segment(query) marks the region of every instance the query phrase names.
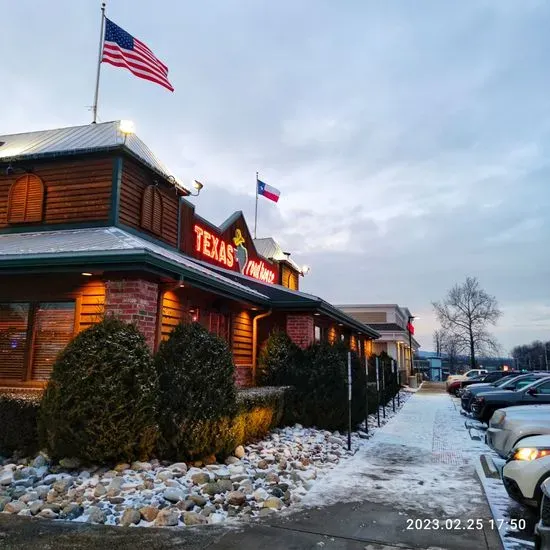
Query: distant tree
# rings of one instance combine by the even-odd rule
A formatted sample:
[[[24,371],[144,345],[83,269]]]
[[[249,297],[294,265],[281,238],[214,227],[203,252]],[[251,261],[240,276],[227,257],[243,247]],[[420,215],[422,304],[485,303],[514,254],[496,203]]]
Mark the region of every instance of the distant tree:
[[[461,337],[454,333],[445,331],[446,330],[441,329],[441,338],[442,352],[446,354],[448,361],[450,373],[456,372],[459,364],[460,356],[464,354],[466,347]]]
[[[539,341],[535,341],[530,344],[517,346],[512,351],[512,356],[516,364],[520,368],[525,368],[529,370],[547,370],[550,366],[550,341],[545,342]]]
[[[484,354],[490,355],[498,352],[498,345],[495,339],[487,330],[490,325],[495,325],[502,313],[495,298],[484,291],[475,277],[467,277],[463,284],[456,284],[448,293],[442,302],[433,302],[434,310],[443,330],[449,335],[453,335],[453,340],[458,347],[467,349],[470,359],[470,368],[476,368],[476,355]]]
[[[440,356],[443,351],[443,346],[445,334],[445,331],[442,329],[436,329],[433,334],[433,341],[435,350],[438,357]]]

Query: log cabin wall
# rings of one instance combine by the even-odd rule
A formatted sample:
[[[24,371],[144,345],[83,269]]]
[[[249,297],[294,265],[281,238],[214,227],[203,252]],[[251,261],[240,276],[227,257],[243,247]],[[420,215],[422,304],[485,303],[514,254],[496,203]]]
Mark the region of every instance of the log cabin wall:
[[[231,342],[233,351],[234,361],[236,366],[252,366],[253,336],[253,329],[252,316],[250,311],[245,310],[233,314],[232,321]]]
[[[118,207],[118,222],[138,231],[147,233],[156,238],[174,247],[178,246],[178,210],[179,200],[175,187],[169,187],[166,183],[162,182],[162,178],[130,158],[124,158],[122,169],[120,192]],[[162,199],[160,230],[155,232],[142,226],[142,204],[143,194],[146,188],[156,183]]]
[[[44,224],[67,224],[79,222],[108,222],[111,203],[111,196],[113,173],[113,157],[83,158],[66,161],[50,161],[28,162],[33,175],[38,177],[44,183],[44,197],[40,222],[33,219],[32,223],[8,223],[8,204],[10,189],[15,182],[27,175],[18,169],[11,176],[0,173],[0,229],[8,228],[23,228],[30,225],[34,226]]]

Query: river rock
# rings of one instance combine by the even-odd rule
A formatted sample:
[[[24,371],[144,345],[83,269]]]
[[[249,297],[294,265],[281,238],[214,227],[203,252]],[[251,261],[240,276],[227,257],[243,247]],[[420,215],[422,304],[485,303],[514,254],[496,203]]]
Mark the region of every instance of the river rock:
[[[226,500],[230,505],[240,506],[246,502],[246,498],[245,494],[239,491],[231,491],[227,493]]]
[[[41,510],[44,503],[40,500],[36,500],[29,505],[29,509],[30,509],[32,515],[34,515],[38,514]]]
[[[169,487],[163,492],[163,497],[167,500],[174,503],[185,499],[186,494],[183,490],[173,487]]]
[[[271,496],[264,501],[264,507],[271,508],[271,509],[280,510],[284,505],[281,499],[277,497]]]
[[[246,455],[244,447],[242,445],[238,445],[240,446],[237,446],[234,452],[234,456],[240,459],[241,459]]]
[[[60,479],[53,483],[52,487],[55,492],[56,490],[56,493],[61,494],[65,493],[72,484],[72,478],[62,478],[64,479]]]
[[[189,511],[182,514],[182,518],[184,523],[189,526],[194,525],[206,524],[208,520],[203,516],[195,512]]]
[[[178,525],[179,519],[179,511],[174,508],[166,508],[161,510],[160,510],[154,522],[155,526],[174,526]]]
[[[127,508],[124,512],[122,516],[120,521],[120,525],[124,526],[128,526],[132,524],[138,524],[141,519],[141,515],[139,511],[133,508]]]
[[[100,483],[95,487],[94,492],[94,496],[99,498],[99,497],[103,496],[107,493],[107,489],[106,488],[103,484]]]
[[[47,461],[44,455],[40,454],[35,457],[35,458],[32,463],[33,468],[38,469],[43,467],[47,465]]]
[[[228,465],[238,464],[240,463],[240,459],[235,456],[228,456],[225,460],[225,464]]]
[[[163,470],[156,475],[157,479],[161,481],[166,481],[167,479],[171,479],[174,477],[174,473],[171,471],[167,470]]]
[[[0,474],[0,485],[4,486],[11,485],[13,481],[13,476],[12,472],[8,471],[5,471]]]
[[[149,471],[153,468],[149,462],[136,461],[131,464],[131,469],[136,471],[139,472],[145,471]]]
[[[106,513],[97,506],[91,506],[87,509],[86,520],[89,523],[104,523],[106,519]]]
[[[158,508],[157,508],[153,506],[145,506],[139,509],[139,511],[141,516],[145,521],[150,522],[155,520],[159,512]]]
[[[180,472],[184,474],[187,472],[187,464],[184,462],[178,462],[169,466],[169,469],[175,472]]]
[[[107,495],[110,496],[118,496],[120,492],[123,481],[124,481],[122,477],[114,477],[107,488]]]
[[[260,459],[257,464],[257,468],[264,470],[268,468],[268,462],[264,459]]]
[[[209,523],[214,524],[219,524],[225,521],[225,516],[222,514],[218,512],[212,514],[209,518]]]
[[[44,508],[36,515],[39,517],[45,519],[56,519],[59,517],[57,513],[52,510],[48,508]]]
[[[265,489],[260,487],[253,492],[253,498],[258,502],[262,502],[266,500],[269,496],[269,494]]]
[[[116,472],[121,473],[125,470],[127,470],[131,469],[131,468],[130,464],[126,463],[120,463],[116,465],[114,469]]]
[[[205,494],[212,495],[222,492],[219,482],[210,482],[205,484],[202,488],[202,490]]]
[[[204,496],[200,495],[193,495],[193,494],[189,496],[189,499],[197,505],[201,507],[205,506],[208,501],[207,500]]]
[[[13,514],[17,514],[22,511],[26,507],[24,503],[18,500],[10,502],[9,502],[5,504],[4,509],[3,511],[7,513]]]
[[[233,484],[230,480],[222,479],[218,481],[217,481],[220,491],[218,492],[222,492],[231,491],[233,488]]]
[[[210,475],[204,472],[199,472],[201,473],[196,473],[191,476],[191,478],[192,482],[196,485],[202,485],[206,483],[210,482]]]

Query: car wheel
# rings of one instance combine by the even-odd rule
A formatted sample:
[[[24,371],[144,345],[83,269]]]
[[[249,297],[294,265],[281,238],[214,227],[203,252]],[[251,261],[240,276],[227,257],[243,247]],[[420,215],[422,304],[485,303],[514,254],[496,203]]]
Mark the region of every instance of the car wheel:
[[[539,480],[536,486],[533,497],[537,504],[537,508],[540,512],[542,500],[543,495],[541,487],[543,482],[550,477],[547,473],[542,476]]]
[[[488,407],[483,412],[483,417],[479,419],[481,420],[485,423],[488,424],[492,416],[496,409]]]
[[[454,390],[454,393],[455,397],[460,397],[460,389],[458,388]]]

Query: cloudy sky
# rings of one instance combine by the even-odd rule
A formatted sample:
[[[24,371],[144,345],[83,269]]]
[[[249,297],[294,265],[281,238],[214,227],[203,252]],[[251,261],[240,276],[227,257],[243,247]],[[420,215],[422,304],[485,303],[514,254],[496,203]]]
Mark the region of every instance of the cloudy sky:
[[[99,120],[133,119],[139,135],[180,178],[205,182],[205,188],[196,202],[198,212],[218,224],[239,208],[253,222],[255,172],[283,193],[278,205],[261,200],[258,235],[276,237],[298,262],[313,266],[301,287],[336,303],[400,303],[419,316],[416,333],[424,349],[432,349],[432,330],[437,326],[429,304],[467,276],[477,276],[485,289],[498,298],[504,314],[495,332],[504,350],[536,338],[550,339],[550,66],[550,4],[542,0],[391,1],[359,0],[215,0],[210,2],[114,0],[108,3],[107,16],[149,45],[169,67],[175,94],[111,66],[102,67]],[[0,0],[2,69],[0,92],[0,134],[90,123],[99,33],[99,2],[87,0]]]

